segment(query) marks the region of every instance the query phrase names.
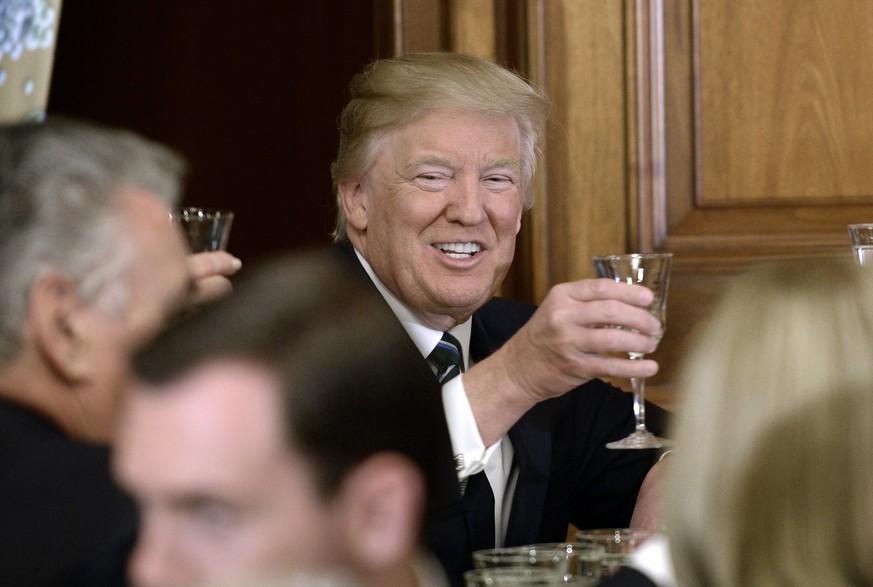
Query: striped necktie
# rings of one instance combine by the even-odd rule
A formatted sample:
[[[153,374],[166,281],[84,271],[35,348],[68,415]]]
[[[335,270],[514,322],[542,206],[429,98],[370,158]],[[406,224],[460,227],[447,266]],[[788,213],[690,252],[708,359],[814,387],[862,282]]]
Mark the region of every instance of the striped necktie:
[[[461,344],[455,337],[446,332],[431,353],[427,357],[428,361],[437,368],[436,375],[440,384],[443,384],[464,371]]]

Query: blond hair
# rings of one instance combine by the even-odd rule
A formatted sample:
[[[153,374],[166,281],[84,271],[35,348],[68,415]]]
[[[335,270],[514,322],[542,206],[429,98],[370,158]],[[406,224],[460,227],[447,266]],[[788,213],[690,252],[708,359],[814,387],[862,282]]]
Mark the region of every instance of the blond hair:
[[[873,584],[873,560],[869,552],[873,537],[873,396],[873,270],[857,266],[847,255],[846,259],[804,259],[765,265],[736,278],[707,323],[694,334],[681,375],[682,401],[674,421],[675,454],[669,466],[666,524],[680,585],[842,585]]]

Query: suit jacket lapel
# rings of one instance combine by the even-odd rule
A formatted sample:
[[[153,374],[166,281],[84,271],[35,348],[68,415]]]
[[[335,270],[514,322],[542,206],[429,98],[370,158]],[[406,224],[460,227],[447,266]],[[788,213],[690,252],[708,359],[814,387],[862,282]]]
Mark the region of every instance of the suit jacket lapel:
[[[505,542],[507,546],[537,543],[548,486],[551,457],[551,436],[545,411],[534,408],[525,415],[508,433],[514,450],[514,468],[519,472],[513,497]]]

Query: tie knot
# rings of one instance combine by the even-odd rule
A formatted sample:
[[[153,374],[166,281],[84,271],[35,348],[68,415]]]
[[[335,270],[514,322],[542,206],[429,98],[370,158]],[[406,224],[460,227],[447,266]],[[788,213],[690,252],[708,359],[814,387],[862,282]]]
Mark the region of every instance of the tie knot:
[[[446,382],[464,371],[461,344],[455,337],[446,332],[433,350],[429,355],[428,359],[436,368],[436,375],[438,380],[441,384]]]

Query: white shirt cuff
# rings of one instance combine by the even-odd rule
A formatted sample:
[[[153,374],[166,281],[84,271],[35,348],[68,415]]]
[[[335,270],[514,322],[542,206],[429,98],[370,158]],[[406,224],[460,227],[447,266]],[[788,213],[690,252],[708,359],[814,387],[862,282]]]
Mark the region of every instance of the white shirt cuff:
[[[477,426],[463,383],[463,374],[457,376],[442,386],[442,398],[454,455],[458,470],[458,477],[462,480],[484,470],[485,464],[494,452],[499,449],[502,439],[489,446],[485,447]]]

